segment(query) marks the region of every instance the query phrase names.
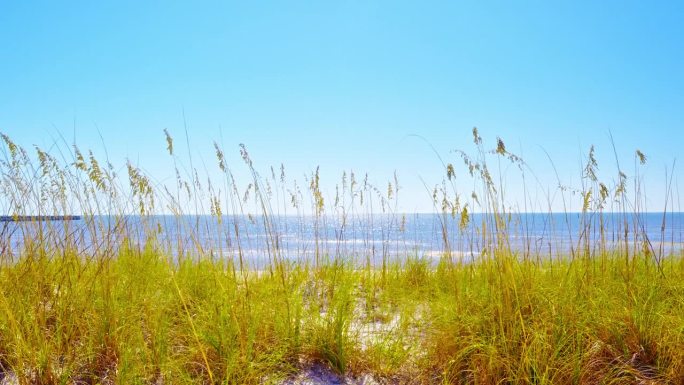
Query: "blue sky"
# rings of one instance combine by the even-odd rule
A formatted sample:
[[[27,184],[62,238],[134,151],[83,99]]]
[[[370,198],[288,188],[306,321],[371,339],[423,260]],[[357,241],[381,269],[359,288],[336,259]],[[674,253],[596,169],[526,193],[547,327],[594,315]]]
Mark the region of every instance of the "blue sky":
[[[329,2],[51,2],[24,1],[0,3],[0,129],[24,145],[50,146],[61,135],[101,154],[103,146],[114,160],[130,158],[163,181],[171,174],[162,131],[166,127],[179,141],[184,135],[184,116],[195,158],[213,162],[212,141],[223,143],[234,169],[241,169],[237,144],[245,142],[258,168],[283,163],[295,178],[321,167],[324,185],[331,189],[343,169],[367,172],[381,186],[397,171],[402,187],[402,211],[429,211],[431,206],[421,181],[438,184],[444,172],[429,146],[412,134],[425,138],[446,161],[457,161],[452,149],[471,149],[471,128],[476,125],[491,147],[499,135],[511,151],[522,153],[546,189],[558,184],[544,152],[549,152],[564,183],[578,186],[582,156],[595,143],[601,172],[607,181],[615,179],[615,162],[608,133],[612,131],[620,161],[632,177],[634,149],[639,148],[650,157],[644,173],[649,210],[663,209],[665,170],[679,154],[684,138],[684,3],[613,1],[449,2],[351,1]],[[519,185],[513,172],[507,182],[513,200]],[[471,186],[464,181],[463,192],[467,195]],[[684,176],[678,167],[674,176]]]

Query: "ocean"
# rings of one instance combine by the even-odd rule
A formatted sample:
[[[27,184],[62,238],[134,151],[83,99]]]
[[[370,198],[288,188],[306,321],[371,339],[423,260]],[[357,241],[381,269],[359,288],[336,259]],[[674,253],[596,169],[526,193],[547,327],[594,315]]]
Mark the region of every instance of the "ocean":
[[[385,214],[350,216],[252,216],[246,215],[217,217],[208,215],[160,216],[94,216],[71,221],[5,222],[0,224],[0,252],[17,256],[30,239],[34,246],[38,240],[49,247],[58,249],[70,246],[85,254],[117,249],[125,240],[138,247],[153,245],[175,256],[197,256],[228,259],[242,259],[254,266],[262,266],[275,258],[296,261],[324,258],[351,258],[376,264],[383,260],[412,257],[438,258],[446,254],[468,260],[491,251],[498,243],[526,258],[569,256],[578,250],[596,252],[604,250],[628,249],[632,252],[645,251],[660,256],[681,252],[684,244],[684,213],[643,213],[638,215],[617,213],[591,214],[572,213],[564,214],[519,213],[509,215],[497,224],[492,215],[471,214],[467,225],[457,216],[434,214]]]

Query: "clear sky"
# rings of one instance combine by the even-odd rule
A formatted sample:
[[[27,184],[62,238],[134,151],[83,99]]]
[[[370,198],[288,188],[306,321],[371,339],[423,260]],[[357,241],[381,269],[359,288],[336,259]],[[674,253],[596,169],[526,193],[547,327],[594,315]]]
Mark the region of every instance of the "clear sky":
[[[0,129],[22,144],[49,147],[60,134],[84,147],[105,148],[112,159],[130,158],[162,180],[171,175],[162,129],[167,128],[178,140],[184,136],[184,114],[193,151],[208,163],[213,161],[212,140],[223,143],[235,170],[241,168],[238,145],[245,142],[259,168],[284,163],[296,178],[321,166],[323,185],[331,187],[345,168],[367,173],[382,186],[397,170],[403,190],[402,211],[428,211],[431,207],[419,176],[430,185],[439,181],[444,171],[428,144],[412,135],[423,136],[447,162],[457,159],[450,149],[471,149],[471,128],[476,125],[491,147],[500,135],[511,151],[521,153],[546,187],[557,185],[544,151],[551,155],[564,183],[578,185],[582,158],[591,144],[596,144],[600,169],[607,180],[615,179],[614,157],[608,133],[612,132],[621,162],[632,177],[634,149],[639,148],[650,157],[645,170],[649,209],[662,210],[665,173],[684,144],[684,2],[678,1],[443,1],[343,1],[155,2],[127,1],[105,2],[5,1],[0,4]],[[681,181],[683,166],[675,169]],[[508,182],[515,191],[516,180]]]

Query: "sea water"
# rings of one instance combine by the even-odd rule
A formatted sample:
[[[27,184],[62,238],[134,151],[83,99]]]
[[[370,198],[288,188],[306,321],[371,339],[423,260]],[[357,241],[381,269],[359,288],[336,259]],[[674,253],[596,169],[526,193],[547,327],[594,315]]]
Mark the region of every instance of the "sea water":
[[[201,215],[167,216],[95,216],[73,221],[7,222],[0,224],[0,253],[17,255],[24,248],[27,238],[58,249],[69,246],[86,253],[117,249],[124,241],[137,247],[153,245],[177,256],[198,256],[228,259],[242,259],[254,265],[263,265],[276,258],[295,261],[323,258],[355,258],[375,264],[390,258],[420,257],[435,258],[446,256],[468,260],[493,251],[497,245],[513,251],[522,257],[531,258],[565,256],[581,251],[595,252],[618,249],[651,253],[659,256],[682,252],[684,241],[684,213],[641,213],[637,215],[620,213],[587,214],[577,213],[518,213],[500,217],[484,214],[471,214],[466,224],[459,216],[440,214],[384,214],[351,216],[333,215],[311,216],[273,216],[230,215],[221,217]]]

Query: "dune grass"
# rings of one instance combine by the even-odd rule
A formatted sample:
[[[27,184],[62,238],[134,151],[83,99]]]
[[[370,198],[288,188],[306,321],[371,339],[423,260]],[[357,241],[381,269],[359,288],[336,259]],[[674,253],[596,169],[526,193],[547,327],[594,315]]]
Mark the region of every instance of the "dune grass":
[[[225,177],[223,195],[213,186],[201,187],[196,171],[170,188],[160,186],[129,162],[127,181],[76,148],[60,159],[37,148],[34,157],[3,135],[7,153],[2,163],[5,210],[14,215],[85,213],[87,238],[72,231],[69,223],[47,225],[28,222],[16,225],[14,234],[4,233],[0,274],[0,382],[11,378],[22,384],[276,384],[314,362],[350,378],[370,372],[380,383],[442,384],[684,384],[684,259],[681,252],[666,252],[638,231],[638,193],[628,200],[625,191],[627,176],[622,172],[614,185],[607,187],[594,176],[593,148],[583,174],[583,225],[566,255],[549,255],[510,246],[507,236],[513,231],[497,185],[485,161],[490,155],[524,166],[500,141],[492,152],[485,151],[476,130],[473,135],[478,152],[472,157],[461,153],[466,168],[481,187],[472,193],[485,214],[474,230],[468,222],[475,203],[459,203],[453,164],[445,164],[445,181],[431,194],[438,212],[459,218],[459,229],[442,222],[443,250],[439,259],[406,252],[401,258],[383,255],[381,264],[370,264],[363,255],[348,256],[329,253],[316,242],[315,258],[293,261],[283,257],[277,241],[277,215],[287,207],[302,217],[301,206],[310,204],[315,224],[342,206],[344,219],[368,215],[371,198],[387,217],[401,222],[401,216],[391,211],[398,191],[396,179],[389,183],[387,193],[345,174],[337,202],[325,204],[316,171],[308,181],[309,203],[296,188],[285,189],[283,177],[263,178],[257,173],[244,147],[242,155],[254,178],[244,193],[237,186],[217,145],[218,164]],[[218,228],[226,213],[250,215],[243,207],[253,201],[272,242],[262,251],[270,261],[257,270],[238,246],[225,258],[200,239],[166,240],[157,228],[132,228],[124,214],[154,215],[162,203],[179,217],[193,205],[214,214]],[[472,261],[457,258],[447,233],[460,231],[466,244],[471,230],[487,242]],[[600,215],[608,202],[622,210],[630,226],[605,229]],[[117,219],[103,224],[91,216],[105,213]],[[14,250],[10,238],[23,231],[21,247]],[[243,228],[236,221],[230,234],[237,240]],[[609,230],[619,242],[610,245],[602,234]],[[167,135],[168,152],[174,156],[173,139]],[[142,230],[144,243],[133,235]]]
[[[622,257],[611,255],[581,263],[566,261],[549,264],[524,263],[509,254],[467,265],[441,264],[435,268],[418,258],[389,266],[384,279],[376,269],[359,270],[340,264],[288,267],[284,286],[281,276],[260,272],[248,273],[246,278],[225,269],[224,263],[208,261],[171,264],[163,253],[148,248],[142,251],[121,250],[115,258],[95,262],[67,254],[56,258],[24,256],[17,263],[0,270],[0,304],[4,315],[0,328],[1,366],[19,375],[27,383],[265,383],[287,376],[306,362],[323,362],[339,373],[373,373],[382,378],[409,383],[549,383],[681,383],[684,379],[684,268],[681,257],[664,260],[665,279],[654,267],[639,261],[627,272]]]

